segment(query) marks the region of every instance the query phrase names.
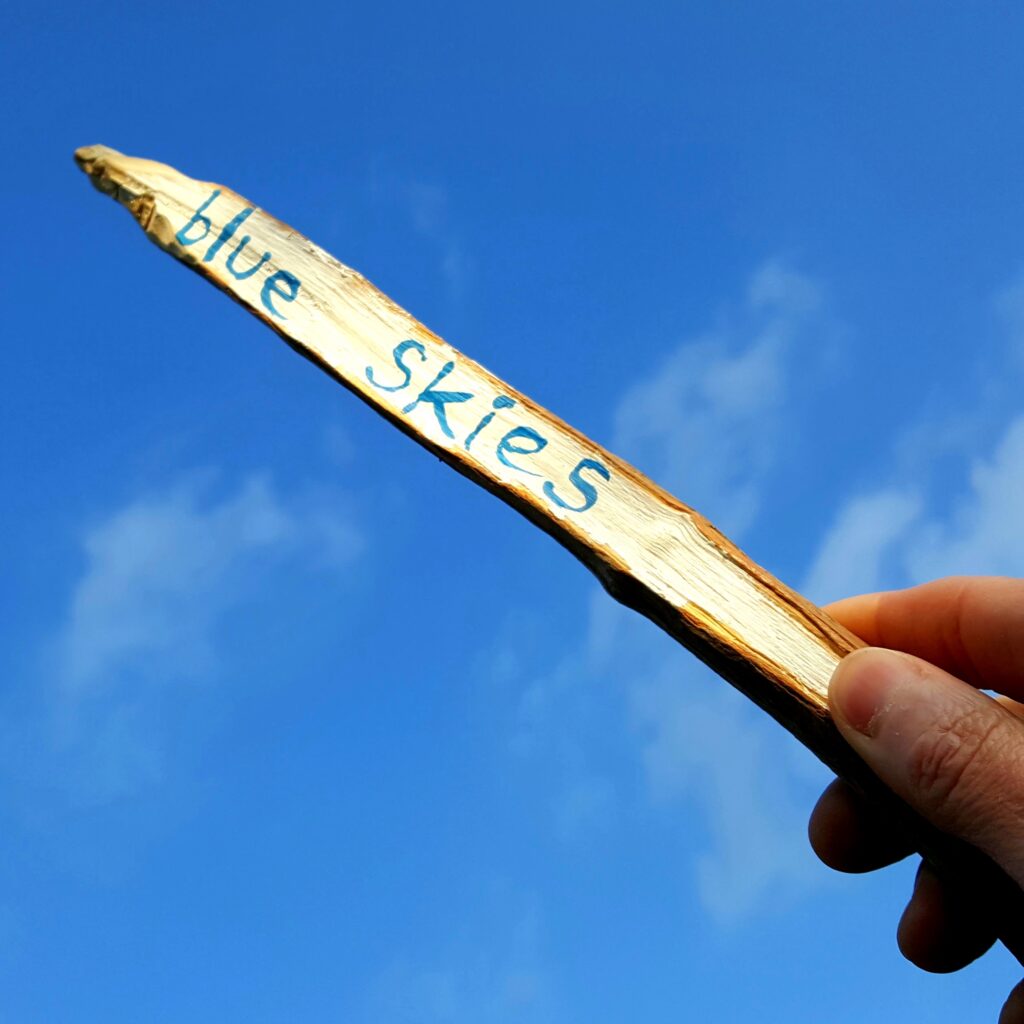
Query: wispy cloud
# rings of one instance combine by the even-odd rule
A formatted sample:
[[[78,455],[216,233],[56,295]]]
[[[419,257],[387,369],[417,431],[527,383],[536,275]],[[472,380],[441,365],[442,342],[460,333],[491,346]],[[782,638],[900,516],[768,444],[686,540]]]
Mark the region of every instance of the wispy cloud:
[[[766,904],[824,880],[805,839],[806,813],[828,774],[773,722],[647,624],[598,593],[581,613],[587,627],[544,670],[531,672],[513,659],[505,665],[522,679],[515,745],[520,754],[547,759],[554,827],[560,831],[575,790],[592,788],[598,813],[578,815],[576,832],[615,824],[617,803],[639,795],[623,785],[622,765],[610,769],[584,723],[602,693],[613,687],[623,698],[644,783],[640,796],[679,824],[680,851],[690,851],[699,895],[711,918],[732,926]],[[756,522],[765,488],[780,455],[788,415],[799,416],[798,399],[830,365],[812,354],[840,332],[818,285],[776,261],[754,273],[740,302],[722,312],[713,329],[680,343],[653,372],[626,389],[617,410],[613,447],[736,537]],[[997,386],[977,366],[964,369],[981,393],[976,404],[923,412],[894,443],[890,464],[879,463],[879,485],[858,490],[843,501],[811,561],[802,589],[818,601],[956,572],[1024,573],[1024,535],[1018,527],[1024,499],[1024,417],[1005,380]],[[1007,369],[1006,338],[1013,342],[1024,295],[1019,282],[1001,293],[997,303],[1007,329],[988,354]],[[597,727],[614,728],[610,714]]]
[[[471,268],[469,259],[454,227],[449,212],[448,191],[439,186],[415,180],[406,187],[405,192],[416,230],[436,244],[440,252],[440,269],[452,299],[457,300],[461,298],[468,283]]]
[[[580,651],[568,650],[560,662],[537,670],[521,652],[547,646],[539,628],[515,613],[509,617],[495,647],[488,654],[486,672],[504,684],[519,688],[510,743],[512,753],[526,760],[541,758],[551,765],[557,784],[547,788],[544,795],[556,833],[566,842],[585,842],[614,823],[620,798],[609,772],[595,760],[590,749],[596,724],[590,707],[591,695],[584,683],[586,668],[579,663]],[[594,594],[595,598],[605,599],[603,594]],[[566,729],[566,722],[572,722],[572,729]]]
[[[818,552],[801,588],[802,592],[813,601],[822,603],[852,594],[869,592],[878,589],[892,573],[889,560],[894,559],[897,545],[905,541],[909,531],[922,513],[922,500],[918,494],[897,489],[887,489],[850,500],[843,508],[819,545]]]
[[[376,980],[369,995],[366,1019],[376,1024],[544,1024],[567,1019],[557,1011],[551,981],[542,959],[543,937],[542,917],[537,899],[519,898],[513,908],[508,897],[498,899],[493,896],[484,899],[479,919],[446,926],[444,934],[435,937],[429,954],[407,956],[389,965]]]
[[[787,744],[791,743],[743,697],[706,671],[682,673],[678,661],[665,659],[648,678],[635,680],[630,687],[632,720],[638,735],[651,798],[673,814],[698,812],[702,817],[709,843],[697,856],[695,866],[698,891],[705,908],[720,925],[734,925],[770,898],[777,901],[805,891],[815,874],[805,838],[807,800],[820,781],[809,782],[794,767]]]
[[[988,354],[1006,371],[997,389],[977,365],[978,415],[952,408],[943,419],[930,412],[925,423],[909,423],[902,443],[896,445],[892,465],[879,471],[899,480],[849,496],[821,541],[802,588],[812,599],[822,601],[858,592],[908,584],[952,573],[1024,574],[1024,536],[1020,529],[1020,510],[1024,505],[1024,415],[1010,415],[999,431],[992,430],[1000,411],[1020,402],[1008,396],[1006,381],[1016,377],[997,345]],[[694,693],[683,696],[672,675],[654,665],[632,689],[634,717],[646,739],[642,750],[653,795],[669,800],[675,792],[701,800],[714,841],[697,866],[704,904],[719,920],[737,920],[773,891],[821,876],[810,868],[803,832],[808,779],[814,779],[817,765],[791,761],[786,769],[786,742],[778,731],[734,696],[723,690],[706,699]],[[690,416],[675,412],[662,447],[671,454],[674,436],[689,436],[695,421],[706,429],[704,447],[720,426],[730,447],[712,448],[710,462],[728,456],[745,470],[738,480],[702,477],[700,467],[688,472],[707,493],[698,508],[713,507],[720,496],[755,508],[761,477],[775,449],[747,439],[751,430],[761,428],[708,399]],[[754,374],[785,397],[790,375],[785,346],[756,340],[729,360],[728,366],[757,366],[767,352],[774,356]],[[1000,293],[997,305],[1003,315],[1011,350],[1023,338],[1024,286],[1020,281]],[[789,308],[816,309],[813,289],[806,289],[803,305],[798,306],[801,289],[791,281],[776,297],[792,296]],[[740,408],[757,410],[771,438],[771,411],[755,391]],[[979,437],[995,433],[987,455],[978,457]],[[714,363],[713,347],[701,354],[705,374]],[[955,462],[967,466],[960,488],[950,483],[958,478]],[[676,387],[674,393],[692,399],[693,388]],[[746,852],[752,846],[760,851],[754,865]],[[744,395],[742,373],[736,395]],[[735,517],[732,531],[744,523]]]
[[[973,461],[966,490],[950,506],[921,523],[915,543],[908,549],[907,570],[912,579],[918,580],[946,574],[965,573],[1024,575],[1024,533],[1021,529],[1021,510],[1024,506],[1024,415],[1011,421],[990,456]]]
[[[820,601],[868,591],[908,585],[951,574],[983,574],[1024,575],[1024,533],[1020,530],[1021,510],[1024,505],[1024,415],[1010,420],[988,456],[971,460],[963,487],[943,499],[926,500],[924,484],[894,489],[885,487],[849,498],[839,510],[820,547],[804,586],[808,596]],[[919,474],[926,475],[928,466],[922,466]]]
[[[627,692],[651,798],[666,808],[681,800],[704,817],[707,844],[695,863],[699,893],[708,912],[721,924],[732,924],[761,905],[766,898],[808,884],[810,857],[804,837],[802,805],[795,795],[807,782],[792,770],[792,740],[702,666],[682,656],[674,645],[652,645],[647,627],[635,623],[630,613],[615,609],[617,650],[612,660]],[[774,259],[754,271],[741,304],[723,313],[718,328],[698,339],[684,341],[651,378],[628,391],[620,404],[615,444],[735,538],[755,522],[767,478],[775,464],[793,390],[794,366],[806,376],[825,369],[814,359],[836,331],[820,286],[804,275]],[[591,637],[609,632],[591,623]]]
[[[618,406],[613,447],[670,490],[707,515],[729,534],[735,535],[749,527],[758,511],[763,483],[777,456],[779,435],[791,389],[790,366],[795,355],[808,365],[832,331],[818,285],[778,261],[769,261],[751,276],[743,301],[722,312],[715,327],[699,337],[684,339],[652,373],[628,387]]]
[[[680,850],[701,846],[693,861],[696,883],[707,912],[720,924],[733,924],[768,899],[806,886],[814,871],[803,825],[811,790],[825,777],[794,756],[796,742],[644,621],[598,593],[583,614],[587,628],[552,668],[523,682],[517,734],[520,748],[554,759],[558,808],[571,804],[581,779],[589,781],[601,825],[607,827],[615,801],[626,797],[611,786],[611,773],[594,767],[595,755],[583,745],[580,724],[596,687],[616,687],[628,712],[634,753],[643,768],[641,797],[680,825]],[[735,536],[755,522],[766,480],[775,464],[792,394],[793,367],[800,366],[804,376],[824,370],[814,355],[835,331],[820,288],[810,279],[774,260],[754,272],[740,301],[722,312],[716,326],[698,337],[683,340],[654,371],[625,390],[616,412],[613,447]],[[561,734],[550,723],[563,722]],[[587,827],[586,814],[576,824]]]
[[[395,174],[379,166],[373,166],[371,176],[370,189],[375,198],[397,208],[403,217],[411,220],[413,229],[436,251],[438,269],[451,301],[457,303],[462,299],[472,274],[472,263],[452,214],[449,189],[436,183]]]
[[[1024,502],[1024,417],[1019,396],[1024,360],[1024,273],[1019,273],[996,292],[992,300],[1000,331],[975,348],[975,359],[964,363],[958,401],[919,415],[893,443],[891,459],[875,466],[880,482],[845,497],[821,543],[803,587],[812,599],[823,601],[855,593],[910,585],[953,573],[1024,575],[1024,535],[1019,528],[1020,510]]]
[[[335,571],[348,565],[360,552],[363,537],[348,512],[317,493],[284,495],[267,476],[252,476],[230,489],[208,476],[194,475],[162,489],[141,494],[92,525],[83,536],[84,570],[71,592],[62,623],[52,640],[50,665],[53,738],[62,754],[77,762],[73,777],[83,798],[102,801],[130,794],[163,775],[160,709],[173,691],[214,681],[221,671],[220,646],[225,621],[274,570],[292,564]]]
[[[1021,270],[1009,284],[997,293],[994,304],[996,312],[1002,324],[1010,351],[1020,366],[1024,366],[1024,270]]]

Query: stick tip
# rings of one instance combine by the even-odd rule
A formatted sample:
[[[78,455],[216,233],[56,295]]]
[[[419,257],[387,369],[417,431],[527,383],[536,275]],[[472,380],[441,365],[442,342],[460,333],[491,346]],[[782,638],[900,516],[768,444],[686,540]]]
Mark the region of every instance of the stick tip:
[[[118,151],[102,145],[91,145],[78,148],[74,153],[75,162],[89,178],[93,186],[100,192],[111,196],[124,205],[128,206],[137,199],[144,189],[132,170],[132,165],[139,162],[128,159]]]
[[[81,147],[75,150],[74,157],[76,163],[80,169],[91,177],[95,177],[108,156],[117,156],[116,151],[102,145],[90,145]]]

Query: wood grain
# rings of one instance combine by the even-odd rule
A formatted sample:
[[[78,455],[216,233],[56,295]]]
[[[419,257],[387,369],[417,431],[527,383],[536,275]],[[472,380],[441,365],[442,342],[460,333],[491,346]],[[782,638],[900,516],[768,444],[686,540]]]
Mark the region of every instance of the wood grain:
[[[428,450],[514,507],[579,558],[614,597],[651,619],[774,717],[830,767],[887,808],[896,826],[911,832],[920,850],[940,868],[968,878],[981,897],[1024,908],[1019,891],[978,852],[934,830],[883,787],[840,737],[827,711],[828,681],[839,660],[861,642],[823,612],[754,563],[697,512],[446,343],[354,271],[286,225],[223,186],[192,179],[161,163],[128,157],[100,145],[77,150],[76,160],[98,189],[126,206],[152,241],[202,275],[275,330],[286,341]],[[1003,939],[1016,951],[1023,947],[1008,926]]]

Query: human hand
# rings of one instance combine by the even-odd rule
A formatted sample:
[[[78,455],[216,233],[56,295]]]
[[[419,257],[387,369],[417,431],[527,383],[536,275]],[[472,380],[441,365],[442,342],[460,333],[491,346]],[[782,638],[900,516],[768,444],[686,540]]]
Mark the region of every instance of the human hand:
[[[849,598],[829,606],[829,613],[872,647],[845,657],[832,678],[829,697],[832,714],[844,738],[887,785],[935,826],[983,850],[1019,886],[1024,887],[1024,703],[1024,631],[1024,580],[993,577],[962,577],[945,579],[906,590]],[[949,972],[966,966],[993,945],[997,932],[991,908],[975,906],[955,881],[940,877],[922,861],[911,898],[898,926],[898,947],[909,960],[927,971]],[[837,779],[826,789],[810,817],[809,834],[814,850],[827,865],[845,872],[865,872],[893,863],[914,851],[909,842],[848,784]],[[1024,981],[1014,989],[1002,1012],[1000,1024],[1024,1023]],[[995,690],[1000,696],[991,698],[980,689]]]

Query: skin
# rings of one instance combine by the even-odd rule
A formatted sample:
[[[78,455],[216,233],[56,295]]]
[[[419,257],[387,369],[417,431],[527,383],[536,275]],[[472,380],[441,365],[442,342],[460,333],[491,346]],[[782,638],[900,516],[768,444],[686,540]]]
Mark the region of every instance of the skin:
[[[844,736],[887,783],[940,827],[981,847],[1024,888],[1024,677],[1024,580],[990,577],[956,577],[904,590],[849,598],[829,606],[828,611],[869,645],[913,656],[899,661],[879,650],[852,654],[834,676],[829,696],[833,714]],[[949,972],[962,968],[984,953],[995,941],[995,926],[984,908],[973,906],[958,888],[923,863],[897,931],[898,946],[907,958],[926,971]],[[844,872],[870,872],[908,856],[913,851],[905,839],[840,779],[826,789],[810,817],[809,834],[814,851],[829,866]],[[969,754],[951,759],[949,784],[922,786],[913,766],[923,744],[948,726]],[[1024,1024],[1024,982],[1012,992],[999,1024]],[[914,681],[902,699],[880,688],[879,676],[894,673]],[[925,738],[913,746],[914,731]],[[996,691],[992,699],[978,690]]]

